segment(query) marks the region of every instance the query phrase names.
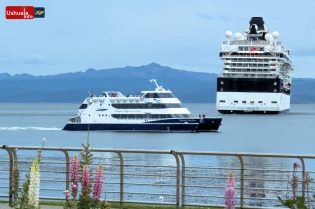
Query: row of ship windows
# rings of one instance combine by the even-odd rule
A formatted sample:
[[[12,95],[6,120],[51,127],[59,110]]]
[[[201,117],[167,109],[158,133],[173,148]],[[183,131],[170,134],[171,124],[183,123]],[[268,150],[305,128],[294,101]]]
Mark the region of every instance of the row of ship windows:
[[[175,118],[189,118],[189,115],[185,114],[112,114],[108,116],[110,116],[117,119],[150,119],[148,118],[154,119],[158,119]],[[99,117],[103,116],[107,117],[107,114],[100,114],[98,115]],[[87,116],[91,116],[90,114]]]
[[[175,118],[189,118],[189,115],[185,114],[114,114],[110,115],[114,118],[119,119],[158,119]]]
[[[271,66],[275,66],[275,64],[269,64],[271,65],[267,64],[233,64],[225,63],[225,65],[229,65],[229,67],[267,67],[269,68]]]
[[[170,93],[147,93],[142,97],[147,98],[174,98],[174,96]]]
[[[258,59],[254,58],[256,59],[251,59],[241,58],[237,59],[233,58],[232,60],[231,58],[231,62],[263,62],[276,61],[276,59],[261,59],[263,58]],[[226,60],[230,60],[228,57]]]
[[[180,104],[165,104],[153,103],[139,104],[136,103],[132,104],[112,104],[112,107],[119,109],[152,109],[169,108],[180,108],[183,106]]]
[[[248,102],[245,100],[243,100],[242,103],[245,104]],[[250,103],[253,104],[256,102],[252,100],[251,99]],[[221,100],[218,102],[225,103],[225,100]],[[259,104],[262,104],[264,102],[262,101],[258,101]],[[238,100],[234,100],[234,103],[238,103]],[[277,103],[277,101],[271,101],[271,103]]]
[[[235,69],[237,68],[233,69],[229,68],[224,68],[225,71],[236,72],[263,72],[267,73],[265,72],[269,73],[267,72],[271,73],[270,72],[274,73],[276,70],[277,69],[245,69],[239,68]]]
[[[239,49],[239,51],[264,51],[264,47],[238,47]]]
[[[112,104],[112,107],[119,109],[153,109],[170,108],[182,108],[182,105],[180,104],[171,104],[173,103],[167,104],[151,103],[141,104],[134,103],[130,104]],[[89,106],[87,104],[83,104],[78,108],[81,109],[85,109]],[[111,104],[107,105],[110,106]],[[102,104],[99,105],[102,106]]]

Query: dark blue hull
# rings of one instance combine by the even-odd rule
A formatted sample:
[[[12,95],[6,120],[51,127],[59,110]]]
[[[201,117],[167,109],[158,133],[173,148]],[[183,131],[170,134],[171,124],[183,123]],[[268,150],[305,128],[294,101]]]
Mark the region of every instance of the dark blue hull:
[[[93,131],[97,130],[104,131],[120,131],[155,132],[201,132],[218,131],[219,127],[221,124],[222,118],[189,118],[185,119],[169,119],[152,121],[141,123],[130,123],[126,124],[118,123],[68,123],[62,130],[75,131],[85,131],[89,130]]]

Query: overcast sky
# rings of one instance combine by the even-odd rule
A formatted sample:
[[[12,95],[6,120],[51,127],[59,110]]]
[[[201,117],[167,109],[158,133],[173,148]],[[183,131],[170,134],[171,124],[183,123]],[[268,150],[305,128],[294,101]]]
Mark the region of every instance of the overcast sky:
[[[315,1],[309,0],[264,1],[244,0],[240,1],[191,0],[96,0],[87,1],[69,0],[64,1],[38,0],[1,0],[0,27],[0,73],[6,72],[12,75],[16,74],[27,73],[35,75],[50,75],[69,72],[84,71],[88,68],[103,69],[119,67],[145,65],[154,62],[164,66],[191,71],[215,73],[220,73],[222,66],[221,61],[218,56],[221,43],[226,40],[225,32],[229,30],[243,33],[243,29],[248,27],[249,21],[252,16],[262,16],[270,33],[276,30],[280,35],[278,40],[292,50],[291,54],[295,65],[295,70],[293,77],[304,78],[308,77],[315,78],[315,9]],[[22,20],[6,20],[5,15],[5,7],[10,5],[45,7],[46,15],[44,19]]]

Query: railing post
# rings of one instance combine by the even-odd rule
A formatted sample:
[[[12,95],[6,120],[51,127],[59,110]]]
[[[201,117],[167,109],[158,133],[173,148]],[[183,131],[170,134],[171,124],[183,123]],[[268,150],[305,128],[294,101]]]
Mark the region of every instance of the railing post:
[[[120,208],[123,209],[123,203],[124,197],[123,199],[124,191],[124,166],[123,157],[120,151],[114,151],[118,154],[120,161]]]
[[[181,196],[182,204],[181,203],[182,208],[185,208],[185,160],[183,154],[177,154],[180,156],[181,160],[182,167],[181,172],[182,170],[181,175],[182,180],[181,185],[181,192],[182,192]]]
[[[241,182],[240,189],[240,208],[243,208],[244,202],[244,164],[242,156],[241,156],[237,154],[235,155],[239,158],[241,167],[241,173],[240,184]]]
[[[69,179],[70,172],[70,162],[69,155],[67,151],[67,150],[60,149],[60,151],[64,153],[66,160],[66,190],[69,190],[70,187],[69,186],[70,177]]]
[[[179,195],[180,195],[179,191],[180,183],[180,179],[179,174],[180,176],[180,170],[179,159],[177,154],[176,151],[172,150],[171,151],[170,153],[175,157],[176,163],[176,208],[179,208]]]
[[[5,145],[3,145],[3,149],[4,149],[8,152],[10,164],[9,177],[9,205],[11,206],[13,202],[12,197],[13,196],[12,193],[13,189],[11,188],[13,187],[12,182],[12,177],[14,162],[11,149],[9,148]]]

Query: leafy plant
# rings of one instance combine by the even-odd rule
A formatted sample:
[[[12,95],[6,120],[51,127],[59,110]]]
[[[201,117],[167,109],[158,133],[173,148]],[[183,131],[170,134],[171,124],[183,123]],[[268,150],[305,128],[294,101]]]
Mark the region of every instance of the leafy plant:
[[[103,176],[102,164],[99,165],[96,172],[94,180],[91,177],[91,170],[89,169],[89,165],[92,164],[93,158],[92,149],[89,148],[90,144],[89,143],[89,131],[88,133],[87,141],[86,145],[82,144],[83,149],[80,153],[81,157],[80,166],[78,159],[76,155],[72,158],[71,167],[71,176],[70,180],[71,184],[71,194],[72,198],[70,200],[70,192],[67,190],[63,192],[66,196],[66,204],[64,205],[64,209],[105,209],[110,208],[106,200],[100,202],[101,192],[102,192]],[[78,184],[79,180],[81,183],[81,192],[77,200],[78,188]],[[92,188],[92,183],[94,182],[93,191]],[[92,192],[92,197],[90,196]]]
[[[285,206],[291,209],[309,209],[311,208],[310,204],[309,191],[309,184],[312,180],[310,177],[308,172],[304,172],[304,181],[301,183],[305,185],[306,188],[307,198],[306,200],[304,196],[297,195],[297,191],[299,183],[299,179],[297,173],[297,169],[301,167],[300,166],[296,161],[293,165],[293,171],[292,175],[291,180],[289,178],[288,184],[290,184],[292,189],[292,197],[291,197],[287,194],[285,198],[286,199],[281,199],[278,195],[278,198],[282,206]],[[315,198],[315,195],[312,196]],[[306,205],[307,202],[307,207]]]
[[[13,198],[18,200],[11,205],[10,206],[11,208],[20,209],[39,209],[39,196],[38,198],[40,180],[39,175],[40,175],[39,164],[42,156],[41,153],[43,148],[46,141],[45,137],[44,139],[43,137],[42,147],[38,150],[38,154],[35,158],[30,168],[30,172],[26,175],[26,179],[24,183],[23,184],[22,189],[19,189],[19,186],[20,174],[16,161],[13,170],[13,190],[11,194],[15,197]]]

